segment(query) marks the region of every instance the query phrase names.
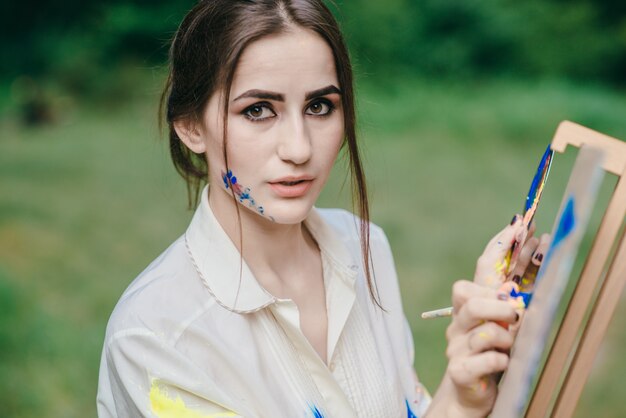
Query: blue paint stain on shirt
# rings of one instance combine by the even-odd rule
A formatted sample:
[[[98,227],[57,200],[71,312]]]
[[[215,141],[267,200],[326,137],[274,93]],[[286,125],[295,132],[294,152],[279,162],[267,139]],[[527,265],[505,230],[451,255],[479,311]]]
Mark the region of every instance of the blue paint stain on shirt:
[[[317,407],[313,405],[314,406],[310,406],[312,414],[313,414],[313,418],[323,418],[323,416],[321,412],[319,411]]]
[[[409,405],[409,404],[408,400],[405,399],[405,401],[408,413],[407,416],[407,418],[418,418],[412,411]]]

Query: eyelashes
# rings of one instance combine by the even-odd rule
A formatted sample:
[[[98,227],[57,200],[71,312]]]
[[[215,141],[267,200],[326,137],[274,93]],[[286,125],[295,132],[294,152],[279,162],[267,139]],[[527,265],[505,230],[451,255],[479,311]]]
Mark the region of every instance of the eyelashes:
[[[241,113],[242,115],[252,122],[261,122],[269,120],[277,116],[277,115],[272,106],[269,102],[258,102],[244,109]],[[329,116],[336,110],[336,106],[329,100],[324,98],[320,98],[312,101],[305,109],[305,114],[318,118],[324,118]]]
[[[260,102],[252,105],[243,110],[242,114],[249,120],[254,122],[258,122],[266,120],[275,117],[276,113],[272,110],[271,105],[267,102]]]
[[[312,102],[306,109],[305,114],[321,117],[326,116],[331,114],[335,109],[334,105],[329,100],[325,99],[319,99]]]

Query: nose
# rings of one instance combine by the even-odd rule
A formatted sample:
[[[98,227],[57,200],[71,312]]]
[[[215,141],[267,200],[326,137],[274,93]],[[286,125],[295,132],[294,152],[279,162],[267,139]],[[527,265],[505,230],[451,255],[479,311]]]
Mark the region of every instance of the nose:
[[[284,161],[288,161],[294,164],[299,165],[306,163],[312,157],[312,150],[311,137],[302,115],[295,115],[286,121],[281,133],[281,137],[277,149],[278,156]]]

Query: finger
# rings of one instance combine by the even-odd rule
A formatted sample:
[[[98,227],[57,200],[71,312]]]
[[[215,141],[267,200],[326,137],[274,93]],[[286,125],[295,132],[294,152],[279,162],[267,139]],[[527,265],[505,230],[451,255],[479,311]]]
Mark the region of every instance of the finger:
[[[453,320],[447,330],[447,336],[450,340],[462,334],[466,334],[470,330],[488,321],[496,321],[507,324],[512,324],[518,321],[519,316],[515,310],[517,301],[511,299],[507,301],[482,298],[474,298],[469,300],[463,305],[458,313],[453,313]]]
[[[467,344],[470,354],[475,354],[494,349],[503,350],[508,350],[512,346],[514,339],[510,332],[493,322],[487,322],[477,327],[467,335]]]
[[[524,226],[517,231],[512,245],[510,251],[510,255],[508,259],[508,263],[506,263],[506,267],[505,274],[507,274],[516,267],[521,251],[526,240],[527,239],[528,231]]]
[[[536,279],[539,268],[536,264],[530,263],[523,275],[520,282],[520,291],[526,293],[532,293]]]
[[[509,275],[510,280],[520,285],[522,276],[526,270],[539,244],[539,238],[533,237],[526,241],[521,251],[518,261],[516,265]]]
[[[456,326],[462,331],[466,332],[483,323],[489,321],[496,321],[511,324],[517,322],[518,316],[515,310],[516,306],[514,301],[493,300],[484,298],[474,298],[465,303],[458,314],[455,314]]]
[[[536,249],[532,258],[532,263],[538,266],[541,264],[550,245],[551,238],[549,234],[542,234],[537,248]]]
[[[520,288],[522,292],[532,292],[539,269],[543,261],[550,244],[550,238],[549,234],[543,234],[540,238],[539,243],[532,256],[531,260],[522,276],[520,283]]]
[[[518,333],[524,318],[525,314],[525,309],[520,309],[516,311],[519,315],[519,318],[517,322],[509,327],[509,332],[514,340],[515,340],[516,337]]]
[[[522,216],[516,213],[510,223],[510,224],[505,227],[490,240],[487,245],[486,248],[492,247],[500,243],[507,244],[512,244],[516,233],[519,228],[522,224]]]
[[[528,236],[529,238],[534,236],[534,234],[536,231],[536,224],[534,220],[533,220],[528,227]]]
[[[491,240],[477,261],[476,269],[474,277],[474,281],[479,284],[495,288],[505,281],[505,275],[509,267],[507,261],[507,257],[516,240],[520,239],[521,234],[525,233],[526,229],[523,225],[521,216],[516,215],[513,219],[511,224],[506,227]]]
[[[449,359],[459,356],[465,356],[475,354],[489,350],[495,349],[502,350],[509,350],[513,343],[514,339],[512,334],[500,326],[493,322],[488,322],[478,326],[468,333],[455,339],[450,342],[446,350],[446,354]]]
[[[471,298],[480,297],[491,298],[493,299],[497,297],[497,292],[493,289],[465,280],[459,280],[452,285],[452,303],[454,312],[459,312],[462,306]]]
[[[479,382],[482,377],[488,375],[499,372],[504,371],[508,365],[509,358],[506,354],[495,351],[488,351],[467,357],[460,357],[452,359],[449,363],[448,370],[450,376],[456,385],[465,386],[469,388],[473,385]]]
[[[469,300],[475,298],[480,298],[495,299],[503,301],[509,300],[510,296],[513,292],[514,289],[516,293],[520,290],[518,285],[510,281],[501,284],[497,291],[466,280],[459,280],[452,285],[452,294],[453,312],[459,313],[463,305]]]

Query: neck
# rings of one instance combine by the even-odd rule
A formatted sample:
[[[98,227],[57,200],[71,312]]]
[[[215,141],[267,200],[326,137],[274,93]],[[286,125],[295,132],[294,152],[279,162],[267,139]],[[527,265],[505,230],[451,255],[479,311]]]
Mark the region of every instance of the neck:
[[[307,279],[307,275],[302,273],[311,262],[313,255],[319,255],[319,250],[313,238],[307,230],[303,222],[295,224],[278,224],[251,211],[239,205],[240,220],[236,215],[238,204],[228,197],[225,199],[217,193],[209,193],[209,202],[212,211],[220,224],[237,248],[261,285],[277,297],[283,297],[288,294],[290,289],[300,285]]]

